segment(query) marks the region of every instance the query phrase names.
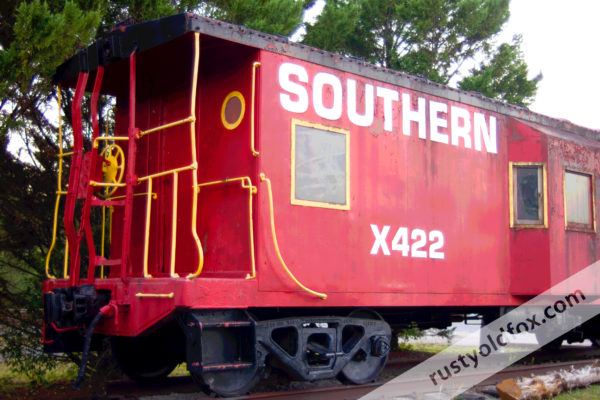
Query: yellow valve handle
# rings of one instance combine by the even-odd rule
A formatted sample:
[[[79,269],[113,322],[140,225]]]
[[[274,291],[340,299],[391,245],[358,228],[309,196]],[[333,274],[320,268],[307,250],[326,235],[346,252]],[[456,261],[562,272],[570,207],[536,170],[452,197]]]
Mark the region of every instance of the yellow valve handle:
[[[125,159],[123,150],[118,144],[108,144],[103,150],[100,155],[103,158],[102,173],[103,182],[116,184],[121,182],[123,178],[125,169]],[[101,195],[105,198],[110,197],[119,188],[115,186],[113,187],[106,187],[104,191]]]

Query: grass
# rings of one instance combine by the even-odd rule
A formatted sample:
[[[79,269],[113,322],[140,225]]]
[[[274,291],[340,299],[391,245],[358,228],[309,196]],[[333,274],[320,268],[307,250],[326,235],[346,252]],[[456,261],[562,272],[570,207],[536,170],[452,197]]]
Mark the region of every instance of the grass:
[[[93,393],[103,390],[97,384],[92,383],[89,377],[86,377],[80,391],[73,390],[73,384],[78,372],[78,367],[72,363],[61,363],[55,368],[46,372],[38,381],[33,381],[23,373],[13,372],[6,363],[0,361],[0,400],[59,399],[87,399],[95,397]],[[176,367],[170,376],[189,376],[185,362]]]
[[[600,385],[592,385],[587,388],[574,390],[571,392],[566,392],[554,398],[556,400],[596,400],[600,398]]]
[[[9,367],[6,363],[0,363],[0,399],[9,399],[13,400],[28,399],[59,398],[66,398],[65,393],[70,390],[73,382],[77,374],[77,366],[73,364],[61,364],[55,368],[48,371],[37,381],[33,381],[23,373],[11,371]],[[87,396],[87,391],[83,390],[82,394]]]

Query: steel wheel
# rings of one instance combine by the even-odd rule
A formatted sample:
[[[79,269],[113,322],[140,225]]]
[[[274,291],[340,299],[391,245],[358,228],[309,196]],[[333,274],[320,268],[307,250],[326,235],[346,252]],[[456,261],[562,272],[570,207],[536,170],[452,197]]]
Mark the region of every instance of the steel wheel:
[[[341,381],[356,384],[364,384],[374,381],[379,375],[383,369],[389,355],[381,356],[373,355],[370,349],[361,348],[347,365],[342,370],[338,377]],[[382,320],[381,316],[374,311],[366,309],[359,309],[350,313],[348,317],[357,318],[378,320]],[[388,339],[388,345],[391,340],[391,335]]]
[[[159,346],[155,346],[146,338],[113,337],[111,341],[113,353],[123,373],[133,380],[143,383],[152,383],[165,378],[173,371],[180,361],[176,358],[170,352],[164,351]]]
[[[255,386],[262,377],[262,372],[256,368],[243,369],[226,371],[196,373],[198,372],[190,372],[193,380],[207,393],[213,392],[218,395],[224,397],[232,397],[245,395]]]

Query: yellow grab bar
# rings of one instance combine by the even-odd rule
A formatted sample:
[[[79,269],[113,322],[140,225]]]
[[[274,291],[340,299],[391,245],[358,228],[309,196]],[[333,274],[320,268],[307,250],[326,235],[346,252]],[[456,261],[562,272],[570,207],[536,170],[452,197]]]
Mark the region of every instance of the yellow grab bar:
[[[126,183],[115,183],[103,182],[99,182],[91,180],[90,182],[89,180],[89,185],[96,187],[125,187],[126,185]]]
[[[65,253],[63,271],[63,275],[65,279],[68,279],[70,277],[68,273],[69,262],[69,247],[68,242],[69,241],[65,240]]]
[[[197,211],[197,203],[198,199],[197,192],[197,161],[196,146],[195,123],[191,123],[190,126],[190,142],[192,157],[192,163],[194,167],[192,175],[192,190],[196,192],[193,196],[192,201],[191,226],[192,235],[196,244],[198,255],[198,264],[196,272],[192,273],[187,276],[188,279],[198,277],[202,271],[204,262],[204,255],[200,240],[198,236],[196,227]],[[200,50],[199,32],[194,32],[195,40],[195,49],[192,79],[192,93],[190,101],[190,114],[195,120],[196,116],[196,95],[198,78],[198,74]]]
[[[259,62],[254,62],[252,70],[252,76],[251,109],[251,151],[254,157],[258,157],[259,153],[255,148],[255,124],[254,120],[255,116],[255,109],[256,87],[256,69],[262,64]]]
[[[246,176],[247,177],[228,178],[221,180],[202,183],[197,185],[198,189],[209,186],[234,182],[241,182],[241,187],[249,190],[249,230],[250,252],[252,273],[246,275],[246,279],[252,279],[256,277],[256,272],[254,246],[253,219],[253,204],[252,195],[257,193],[257,187],[253,186],[250,177]]]
[[[327,295],[323,293],[317,292],[308,288],[301,283],[296,278],[289,269],[285,263],[283,259],[278,245],[275,228],[274,217],[273,197],[272,192],[271,183],[270,179],[266,177],[264,173],[260,173],[260,180],[266,182],[267,186],[268,193],[269,199],[269,203],[270,223],[273,242],[279,261],[281,265],[290,277],[299,287],[305,291],[318,297],[324,300],[327,298]]]
[[[161,130],[181,125],[187,123],[195,122],[195,116],[191,116],[184,119],[165,124],[152,128],[145,130],[144,131],[140,130],[136,138],[140,138],[148,134]]]
[[[170,267],[170,276],[173,278],[177,278],[180,276],[175,272],[176,250],[176,244],[177,222],[178,191],[178,173],[173,173],[173,186],[172,203],[173,201],[172,210],[172,227],[171,244]]]
[[[52,239],[50,247],[46,257],[45,266],[46,275],[48,279],[57,279],[57,277],[51,274],[50,275],[49,266],[50,258],[56,242],[56,236],[57,220],[61,194],[57,194],[55,203],[54,214],[54,219],[52,235]]]
[[[143,272],[144,278],[149,278],[153,277],[148,273],[148,260],[149,242],[150,226],[152,191],[152,181],[151,177],[148,181],[147,186],[146,209],[145,227],[144,246]]]
[[[138,183],[140,183],[146,180],[153,179],[171,174],[173,174],[188,170],[196,170],[197,168],[196,162],[191,165],[177,168],[166,171],[153,174],[138,178]]]
[[[170,292],[172,293],[163,294],[143,293],[136,293],[136,295],[135,296],[139,298],[171,298],[171,300],[174,296],[174,292]]]
[[[101,243],[101,257],[104,258],[105,256],[105,240],[106,218],[106,208],[104,205],[102,208],[102,222]],[[101,279],[104,278],[104,265],[101,265],[100,276]]]
[[[110,197],[106,200],[115,200],[122,199],[126,198],[126,195],[121,195],[117,196]],[[141,193],[135,193],[134,192],[133,197],[145,196],[149,195],[145,192]],[[157,193],[155,192],[151,193],[152,199],[157,199]]]
[[[198,167],[196,151],[196,137],[195,132],[196,110],[196,101],[200,48],[199,33],[194,32],[194,58],[190,102],[190,116],[184,119],[159,126],[139,132],[136,138],[140,138],[147,134],[186,123],[190,123],[190,140],[191,156],[192,160],[190,165],[148,175],[137,179],[138,184],[147,180],[146,207],[146,214],[144,244],[143,275],[146,278],[152,278],[148,271],[148,260],[151,210],[151,201],[153,197],[152,188],[152,180],[161,177],[173,174],[173,195],[172,218],[171,253],[170,262],[170,276],[177,279],[179,276],[175,271],[177,227],[178,183],[178,173],[185,171],[192,170],[192,197],[191,230],[199,255],[199,263],[196,272],[188,275],[187,278],[197,277],[201,272],[204,260],[203,250],[196,229],[197,207],[197,172]],[[142,294],[138,294],[142,297],[149,297]]]

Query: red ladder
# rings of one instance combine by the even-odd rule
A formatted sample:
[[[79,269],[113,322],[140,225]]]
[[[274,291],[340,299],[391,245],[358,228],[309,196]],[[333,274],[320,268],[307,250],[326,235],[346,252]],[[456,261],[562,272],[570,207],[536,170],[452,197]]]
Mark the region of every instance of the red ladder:
[[[131,265],[129,258],[133,204],[133,186],[137,184],[137,179],[135,175],[136,137],[138,130],[135,126],[136,54],[134,50],[129,58],[130,71],[129,100],[128,154],[125,183],[111,183],[97,182],[92,179],[98,165],[99,154],[98,149],[99,127],[97,105],[104,73],[104,66],[98,66],[90,106],[92,121],[92,149],[89,156],[85,157],[83,146],[83,140],[81,107],[89,73],[86,71],[79,74],[72,106],[73,133],[74,137],[73,150],[73,158],[70,170],[68,192],[66,198],[64,221],[65,230],[69,246],[70,264],[70,281],[72,286],[77,286],[80,279],[81,243],[85,236],[89,257],[89,263],[87,280],[90,284],[95,279],[95,271],[97,266],[112,266],[121,265],[120,275],[123,281],[131,270]],[[107,259],[96,254],[90,218],[91,206],[124,206],[123,237],[121,258]],[[126,192],[124,200],[102,200],[94,195],[94,187],[125,186]],[[74,221],[75,207],[78,198],[84,198],[79,227],[76,232]],[[83,168],[89,168],[89,179],[81,179]]]

